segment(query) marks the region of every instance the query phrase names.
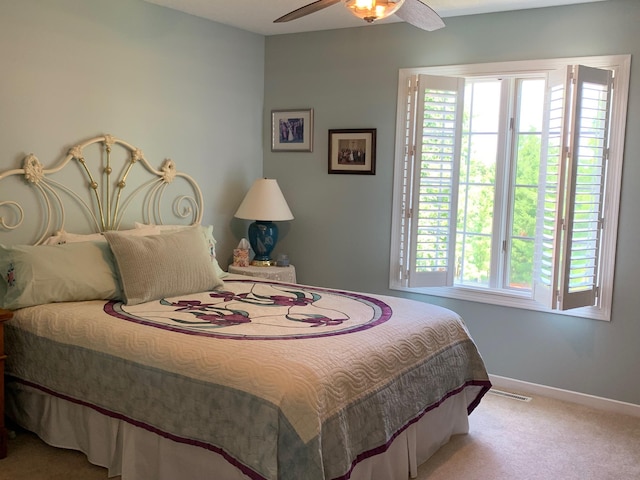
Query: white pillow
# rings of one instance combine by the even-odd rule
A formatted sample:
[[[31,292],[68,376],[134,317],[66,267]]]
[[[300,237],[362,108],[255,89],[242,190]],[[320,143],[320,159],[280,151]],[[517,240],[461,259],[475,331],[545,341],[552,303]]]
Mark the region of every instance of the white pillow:
[[[89,241],[100,241],[107,242],[103,234],[104,233],[82,234],[76,234],[67,232],[64,230],[60,230],[53,235],[47,238],[43,243],[43,245],[56,245]],[[144,228],[137,228],[119,231],[121,233],[127,235],[137,236],[156,235],[161,233],[161,231],[157,226],[149,225]]]
[[[132,236],[113,231],[104,234],[112,250],[120,276],[120,281],[126,304],[133,305],[163,298],[212,290],[224,286],[207,254],[203,235],[199,226],[189,228],[168,233],[164,235]]]

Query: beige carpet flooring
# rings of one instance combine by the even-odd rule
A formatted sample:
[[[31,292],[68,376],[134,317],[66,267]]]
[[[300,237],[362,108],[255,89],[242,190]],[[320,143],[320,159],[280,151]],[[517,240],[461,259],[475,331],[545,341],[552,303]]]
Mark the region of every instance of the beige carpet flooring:
[[[456,436],[419,469],[419,480],[600,480],[640,480],[640,418],[609,413],[534,395],[529,403],[488,393],[470,418],[470,434]],[[15,437],[9,440],[9,457],[0,461],[0,480],[95,480],[107,478],[106,470],[89,464],[82,453],[51,448],[28,432],[18,431]]]

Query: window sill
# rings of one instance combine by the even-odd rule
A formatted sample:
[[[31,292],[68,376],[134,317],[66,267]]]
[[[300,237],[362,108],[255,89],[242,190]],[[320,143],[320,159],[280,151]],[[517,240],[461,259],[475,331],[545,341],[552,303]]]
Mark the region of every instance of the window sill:
[[[578,308],[564,311],[554,310],[546,307],[530,298],[528,293],[523,294],[515,292],[510,292],[494,290],[490,290],[468,287],[445,287],[411,288],[403,286],[395,282],[390,282],[389,288],[393,290],[450,298],[468,301],[536,311],[552,314],[593,319],[603,321],[610,321],[610,311],[604,309],[598,306]]]

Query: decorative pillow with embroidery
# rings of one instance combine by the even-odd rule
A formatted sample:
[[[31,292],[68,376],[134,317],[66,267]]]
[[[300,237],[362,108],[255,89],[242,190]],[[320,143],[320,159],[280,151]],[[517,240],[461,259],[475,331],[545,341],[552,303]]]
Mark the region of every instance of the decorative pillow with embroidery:
[[[133,305],[163,298],[212,290],[223,286],[223,282],[218,276],[215,268],[208,256],[205,242],[200,226],[195,226],[166,234],[137,237],[125,235],[114,231],[104,233],[115,257],[125,301],[127,305]]]
[[[12,310],[35,305],[58,302],[117,299],[121,298],[121,292],[114,257],[107,243],[103,242],[84,242],[59,245],[41,245],[37,246],[25,245],[10,246],[0,245],[0,308]]]

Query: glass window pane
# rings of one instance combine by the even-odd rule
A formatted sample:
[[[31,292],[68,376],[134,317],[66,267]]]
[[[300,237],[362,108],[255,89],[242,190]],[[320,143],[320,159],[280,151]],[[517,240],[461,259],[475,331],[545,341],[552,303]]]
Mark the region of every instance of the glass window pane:
[[[524,289],[531,289],[533,276],[534,250],[534,239],[512,239],[510,254],[511,261],[510,265],[508,286],[511,288]]]
[[[535,236],[536,222],[538,191],[537,187],[516,187],[514,196],[515,200],[514,203],[513,218],[512,237],[529,237],[533,238]]]
[[[542,128],[543,115],[545,82],[544,79],[529,79],[520,81],[520,90],[519,101],[520,99],[518,122],[518,130],[521,132],[541,132]]]
[[[465,104],[461,153],[456,252],[456,270],[455,281],[460,284],[488,287],[490,283],[490,273],[492,246],[492,233],[495,201],[496,179],[501,103],[502,82],[498,79],[483,79],[466,82],[465,90]]]
[[[541,153],[541,138],[540,134],[519,134],[516,155],[516,185],[538,185],[539,181],[540,151]]]
[[[491,237],[483,235],[470,235],[458,234],[456,245],[456,283],[461,283],[466,285],[470,285],[488,287],[490,275],[490,257]]]
[[[495,190],[493,186],[470,186],[466,189],[467,195],[465,202],[463,215],[464,217],[464,229],[466,232],[479,233],[490,235],[492,230],[494,199]]]
[[[493,80],[491,81],[479,81],[470,84],[471,91],[471,103],[466,103],[470,108],[470,129],[475,132],[497,132],[499,127],[499,110],[501,91],[501,85],[499,80]]]
[[[491,184],[495,183],[496,162],[497,150],[497,134],[472,134],[470,137],[470,151],[468,180],[470,183]]]
[[[536,224],[540,163],[545,79],[524,79],[516,82],[518,104],[516,106],[516,128],[514,132],[515,156],[511,161],[515,167],[515,177],[511,185],[512,193],[510,236],[508,240],[508,251],[506,256],[507,272],[508,278],[504,280],[506,288],[525,289],[532,289],[534,246]]]

